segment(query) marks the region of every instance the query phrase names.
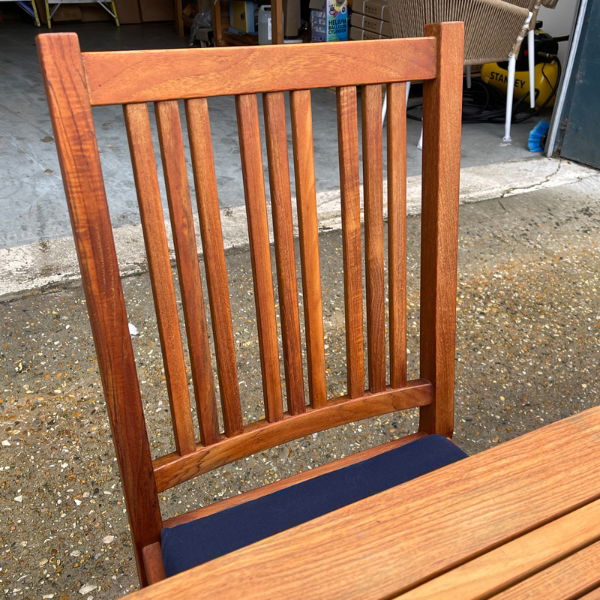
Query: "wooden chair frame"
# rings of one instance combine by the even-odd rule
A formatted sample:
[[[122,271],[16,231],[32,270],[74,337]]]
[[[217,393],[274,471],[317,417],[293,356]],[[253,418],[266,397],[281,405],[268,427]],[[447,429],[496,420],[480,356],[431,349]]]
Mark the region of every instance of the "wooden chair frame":
[[[97,355],[124,491],[141,585],[164,578],[160,550],[161,528],[198,518],[381,452],[431,432],[451,437],[453,428],[454,346],[463,43],[463,23],[428,24],[423,38],[307,45],[93,53],[81,53],[75,33],[38,35],[38,46]],[[172,453],[152,461],[92,116],[92,106],[123,103],[158,323],[176,446]],[[410,407],[420,407],[419,433],[165,522],[161,518],[158,493],[216,467],[313,432]],[[241,413],[226,268],[212,151],[207,97],[235,94],[253,273],[266,419],[245,425]],[[336,86],[342,207],[348,395],[327,399],[326,388],[310,88]],[[405,81],[424,80],[424,128],[420,338],[420,380],[406,380],[406,148]],[[151,101],[155,106],[200,430],[199,442],[194,430],[181,335],[147,107]],[[178,104],[185,102],[216,357],[224,431],[219,431],[206,320]],[[290,92],[308,371],[308,406],[305,399],[295,264],[284,94]],[[284,413],[257,103],[258,93],[263,94],[273,216],[287,407]],[[386,374],[381,83],[388,87],[388,161],[389,381]],[[363,151],[367,356],[364,351],[357,86],[361,86]]]

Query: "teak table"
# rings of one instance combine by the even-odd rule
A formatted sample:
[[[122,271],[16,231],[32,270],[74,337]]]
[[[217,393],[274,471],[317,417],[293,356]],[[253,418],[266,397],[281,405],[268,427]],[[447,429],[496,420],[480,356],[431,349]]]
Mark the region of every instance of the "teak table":
[[[599,406],[528,434],[244,548],[127,596],[132,600],[201,598],[290,600],[311,598],[344,599],[459,599],[492,598],[496,600],[539,598],[546,600],[574,598],[600,599],[600,410]]]

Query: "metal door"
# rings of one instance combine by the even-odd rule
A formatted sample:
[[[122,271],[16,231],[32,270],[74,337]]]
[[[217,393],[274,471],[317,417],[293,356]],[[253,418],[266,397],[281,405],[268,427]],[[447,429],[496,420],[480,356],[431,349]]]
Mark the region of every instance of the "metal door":
[[[600,168],[600,0],[587,1],[580,40],[574,62],[569,84],[567,100],[561,124],[564,134],[560,148],[561,156],[589,165]]]

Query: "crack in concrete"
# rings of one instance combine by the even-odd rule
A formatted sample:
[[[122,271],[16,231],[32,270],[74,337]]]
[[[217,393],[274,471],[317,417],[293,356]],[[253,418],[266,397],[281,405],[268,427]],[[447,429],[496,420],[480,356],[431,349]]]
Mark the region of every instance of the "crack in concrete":
[[[558,165],[554,172],[551,173],[544,177],[543,181],[533,183],[527,186],[519,186],[511,187],[504,191],[500,196],[499,201],[507,196],[516,194],[528,191],[533,189],[540,188],[549,182],[553,178],[558,174],[562,167],[563,159],[559,158],[557,159]],[[582,179],[581,177],[576,179],[579,181]]]

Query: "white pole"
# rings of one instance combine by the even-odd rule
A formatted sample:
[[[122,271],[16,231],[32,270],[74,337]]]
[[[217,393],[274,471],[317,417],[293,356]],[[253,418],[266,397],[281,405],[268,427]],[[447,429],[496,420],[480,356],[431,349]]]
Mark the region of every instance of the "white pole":
[[[505,129],[505,133],[503,139],[503,143],[510,143],[512,140],[510,133],[511,129],[512,111],[513,96],[514,90],[515,77],[516,57],[512,54],[509,58],[509,69],[507,88],[506,108]]]
[[[529,76],[530,109],[535,109],[535,84],[534,80],[535,76],[535,33],[533,28],[528,31],[528,54]]]

